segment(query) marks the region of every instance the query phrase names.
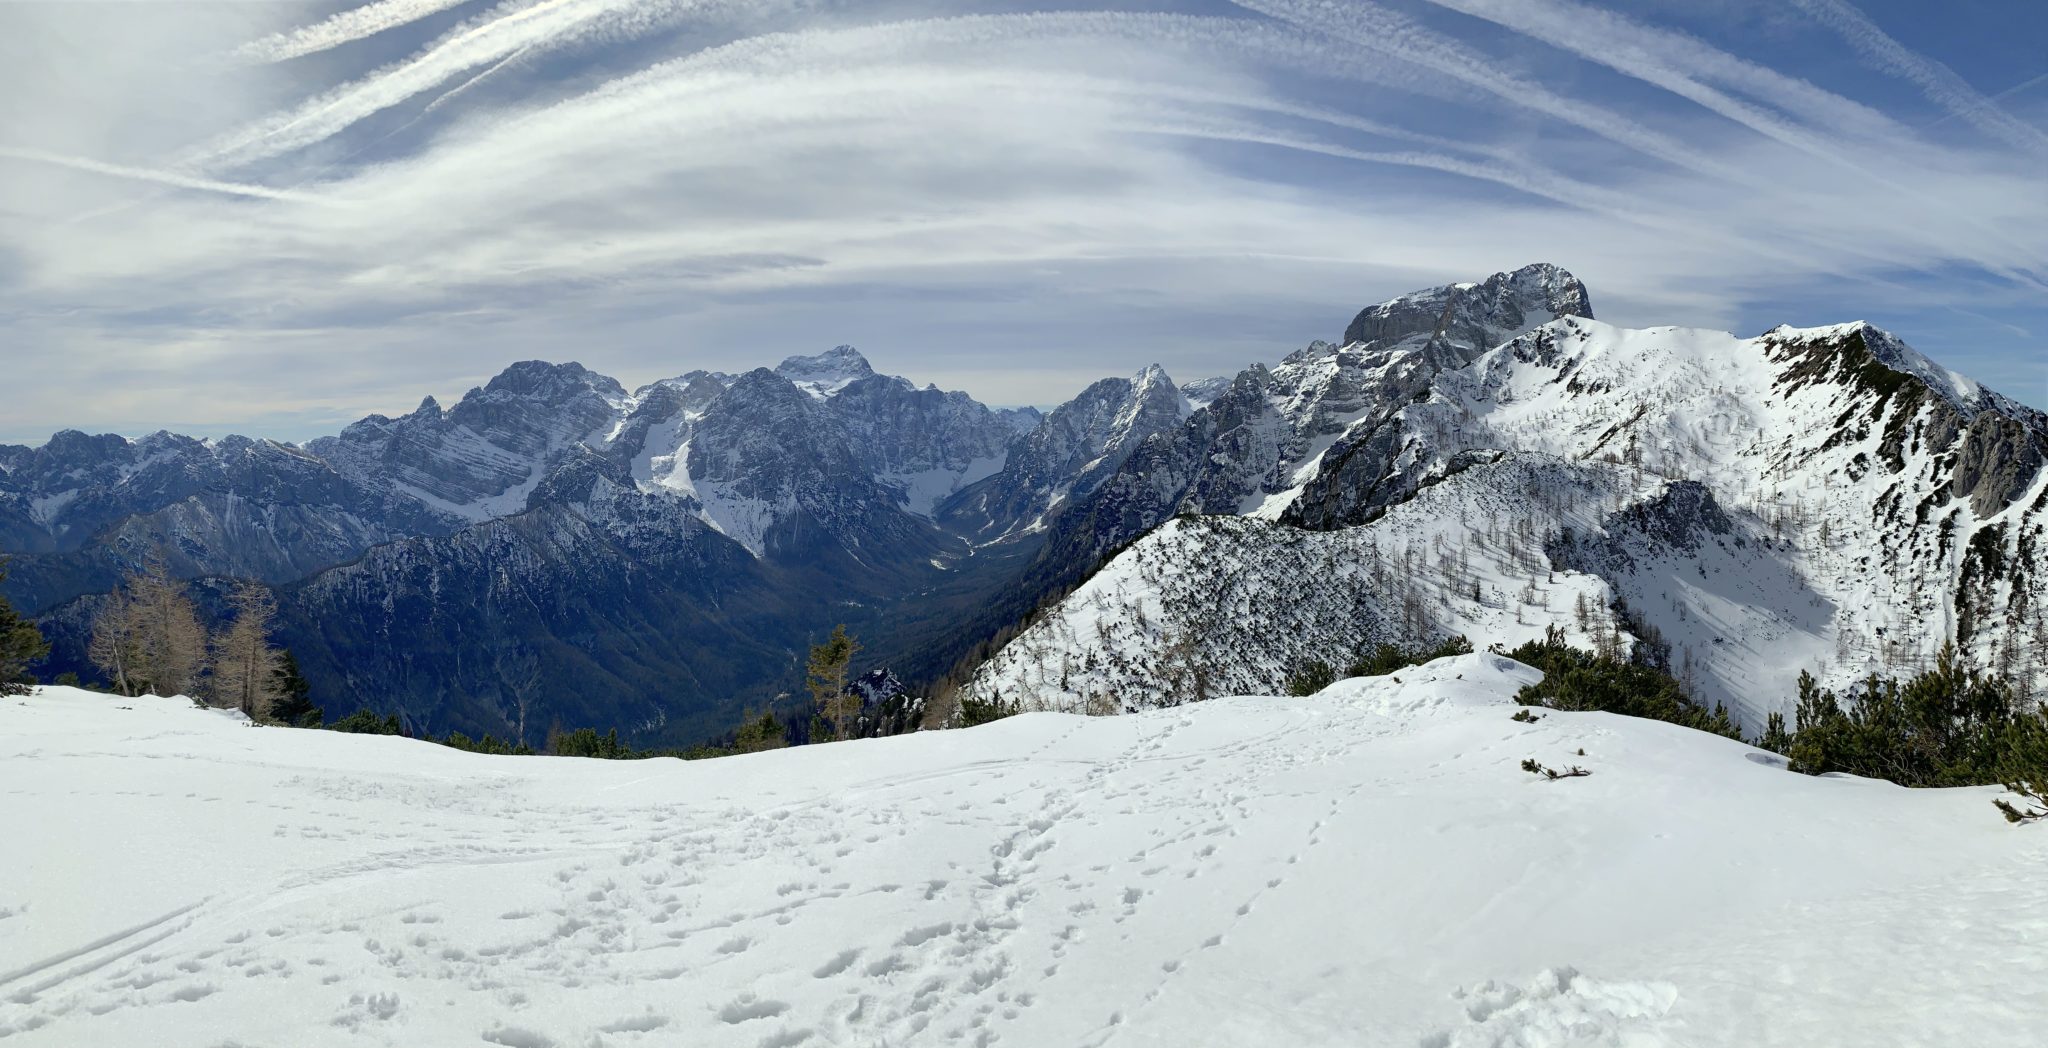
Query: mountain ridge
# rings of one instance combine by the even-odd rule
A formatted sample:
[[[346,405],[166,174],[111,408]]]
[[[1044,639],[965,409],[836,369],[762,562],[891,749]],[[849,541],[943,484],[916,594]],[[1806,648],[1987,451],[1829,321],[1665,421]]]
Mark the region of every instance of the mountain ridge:
[[[1616,630],[1691,667],[1698,686],[1756,720],[1794,665],[1890,666],[1925,655],[1897,635],[1907,621],[1934,621],[1982,663],[2005,661],[2038,624],[2045,416],[1940,366],[1876,326],[1779,327],[1751,339],[1681,328],[1622,329],[1594,320],[1586,286],[1562,267],[1541,263],[1385,300],[1355,313],[1343,345],[1320,341],[1232,376],[1178,384],[1159,365],[1095,383],[1053,411],[993,411],[967,395],[880,374],[849,345],[737,374],[693,371],[631,390],[576,363],[516,362],[448,408],[429,396],[405,416],[373,415],[303,447],[237,438],[55,436],[44,448],[0,448],[0,549],[16,555],[8,595],[58,625],[60,655],[81,670],[81,631],[95,596],[152,553],[184,577],[255,576],[280,589],[290,642],[337,713],[389,692],[436,730],[531,732],[515,674],[465,660],[464,645],[514,638],[532,676],[562,693],[605,675],[578,650],[616,643],[633,674],[612,702],[575,694],[550,713],[648,732],[699,730],[795,687],[801,647],[839,620],[860,628],[876,656],[920,687],[1034,621],[969,680],[970,694],[1010,693],[1027,681],[1051,704],[1087,702],[1072,665],[1151,667],[1090,679],[1143,705],[1158,699],[1168,655],[1198,643],[1225,652],[1215,686],[1270,691],[1294,662],[1374,640],[1409,641],[1458,631],[1511,640],[1594,608],[1580,640]],[[1675,572],[1698,569],[1748,581],[1674,600]],[[1303,571],[1354,579],[1343,599],[1301,595]],[[382,650],[417,634],[436,654],[404,665]],[[1084,636],[1110,608],[1147,626]],[[1232,622],[1195,606],[1236,593]],[[1890,634],[1838,655],[1841,634]],[[469,593],[453,611],[419,603],[441,593]],[[1275,642],[1265,622],[1291,622],[1301,638]],[[612,607],[628,598],[676,625]],[[1459,585],[1388,581],[1436,572]],[[1522,523],[1473,523],[1512,512]]]

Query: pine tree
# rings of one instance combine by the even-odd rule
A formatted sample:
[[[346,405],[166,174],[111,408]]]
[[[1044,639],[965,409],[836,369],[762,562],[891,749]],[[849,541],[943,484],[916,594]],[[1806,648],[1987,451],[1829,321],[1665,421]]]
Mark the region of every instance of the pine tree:
[[[275,600],[268,588],[253,582],[239,583],[229,600],[236,616],[215,641],[212,668],[212,690],[215,703],[240,710],[253,720],[264,721],[275,719],[277,703],[284,697],[279,685],[284,663],[283,654],[268,642],[276,610]]]
[[[19,615],[4,598],[0,596],[0,696],[24,694],[33,681],[28,672],[28,665],[48,653],[48,646],[35,624]],[[6,579],[5,561],[0,559],[0,583]]]
[[[812,647],[809,657],[806,686],[812,696],[814,708],[830,739],[847,739],[857,734],[861,700],[847,688],[851,662],[860,647],[841,623],[826,641]]]
[[[1787,729],[1784,717],[1781,712],[1773,711],[1768,714],[1765,730],[1754,744],[1759,748],[1782,755],[1787,752],[1791,744],[1791,736]]]
[[[272,716],[281,723],[301,727],[318,727],[324,718],[324,710],[310,700],[311,685],[303,676],[295,656],[287,649],[281,652],[280,665],[274,684],[278,697],[272,708]]]
[[[734,749],[740,753],[752,753],[785,747],[787,743],[784,727],[771,711],[765,711],[757,718],[751,716],[744,720],[736,732]]]

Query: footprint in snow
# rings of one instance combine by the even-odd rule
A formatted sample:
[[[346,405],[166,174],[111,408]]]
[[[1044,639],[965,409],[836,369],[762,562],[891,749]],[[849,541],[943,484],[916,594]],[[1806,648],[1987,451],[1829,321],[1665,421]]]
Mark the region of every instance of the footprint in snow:
[[[1587,978],[1568,966],[1539,972],[1526,987],[1492,982],[1454,992],[1452,998],[1462,1003],[1468,1024],[1427,1035],[1419,1041],[1421,1048],[1498,1048],[1529,1043],[1551,1031],[1570,1029],[1577,1043],[1663,1043],[1660,1033],[1679,993],[1672,984],[1660,982],[1609,982]]]
[[[856,961],[860,953],[859,949],[848,949],[838,954],[813,972],[814,978],[823,979],[838,975],[849,969]]]
[[[744,993],[718,1010],[718,1017],[722,1022],[732,1025],[779,1016],[791,1007],[784,1001],[758,998],[750,993]]]

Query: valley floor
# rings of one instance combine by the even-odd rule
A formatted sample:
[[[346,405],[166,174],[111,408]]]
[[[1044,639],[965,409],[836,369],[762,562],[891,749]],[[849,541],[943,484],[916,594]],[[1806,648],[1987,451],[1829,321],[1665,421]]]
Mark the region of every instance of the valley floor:
[[[1482,653],[1338,685],[1311,699],[1242,698],[1104,720],[1038,713],[975,729],[689,763],[486,757],[394,738],[255,728],[179,700],[120,700],[57,688],[0,704],[0,1046],[320,1046],[888,1045],[1138,1046],[2035,1045],[2048,1025],[2048,827],[2008,827],[1988,803],[1996,790],[1909,791],[1866,779],[1797,777],[1750,747],[1659,723],[1568,712],[1516,724],[1509,696],[1533,671]],[[1518,767],[1528,757],[1593,775],[1543,782]]]

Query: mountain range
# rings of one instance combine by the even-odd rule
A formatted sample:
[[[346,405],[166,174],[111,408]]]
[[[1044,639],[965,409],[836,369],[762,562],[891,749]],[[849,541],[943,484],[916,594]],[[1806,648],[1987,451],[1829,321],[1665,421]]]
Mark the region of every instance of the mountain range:
[[[694,371],[633,390],[575,364],[517,363],[446,409],[430,398],[402,417],[372,416],[304,446],[244,438],[56,436],[39,448],[0,446],[0,551],[12,556],[4,595],[42,619],[58,645],[52,666],[82,669],[82,637],[100,596],[151,555],[212,594],[230,577],[257,578],[277,589],[287,643],[330,712],[398,710],[419,729],[540,739],[552,728],[612,724],[640,742],[693,742],[800,688],[804,649],[842,621],[866,643],[863,664],[886,665],[917,688],[954,673],[969,695],[1075,708],[1141,708],[1201,694],[1268,692],[1308,659],[1340,663],[1361,646],[1463,633],[1484,646],[1562,630],[1585,642],[1637,647],[1752,724],[1784,706],[1800,669],[1833,683],[1922,663],[1944,640],[2036,687],[2048,686],[2040,551],[2048,514],[2048,417],[1940,367],[1869,324],[1776,329],[1753,338],[1677,328],[1622,329],[1596,321],[1586,287],[1556,265],[1414,292],[1357,312],[1339,337],[1230,376],[1178,384],[1159,367],[1094,383],[1052,411],[991,409],[962,394],[879,374],[849,346],[736,375]]]

